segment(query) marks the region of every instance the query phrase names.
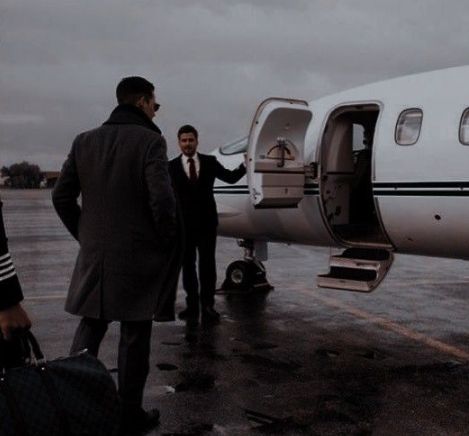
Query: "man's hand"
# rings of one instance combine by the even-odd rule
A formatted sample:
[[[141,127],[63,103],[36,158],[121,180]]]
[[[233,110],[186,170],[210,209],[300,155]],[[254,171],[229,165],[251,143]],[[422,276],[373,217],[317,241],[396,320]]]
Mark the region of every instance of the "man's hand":
[[[21,306],[22,305],[18,304],[7,309],[0,311],[0,330],[5,340],[10,340],[13,332],[17,330],[28,330],[31,326],[31,322],[27,314]]]

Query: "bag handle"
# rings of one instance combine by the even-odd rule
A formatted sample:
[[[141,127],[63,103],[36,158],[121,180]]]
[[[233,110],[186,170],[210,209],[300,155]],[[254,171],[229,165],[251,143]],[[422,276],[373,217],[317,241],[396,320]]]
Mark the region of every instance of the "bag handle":
[[[44,355],[35,336],[31,331],[26,331],[22,337],[22,342],[30,360],[34,360],[33,364],[35,366],[47,394],[56,412],[61,430],[61,435],[66,436],[71,436],[70,426],[66,412],[61,404],[55,384],[49,372]],[[12,412],[14,410],[10,408]]]
[[[9,384],[7,376],[8,366],[7,361],[7,357],[3,356],[4,358],[0,359],[0,393],[4,398],[11,417],[15,433],[18,436],[30,436],[22,411]],[[30,344],[26,337],[26,333],[11,340],[15,341],[19,349],[15,350],[21,353],[21,357],[17,357],[24,363],[29,359],[31,359],[31,349]],[[12,352],[13,348],[9,350],[3,350],[7,352]],[[8,341],[2,340],[4,345]]]
[[[0,340],[0,347],[3,348],[0,357],[0,373],[3,373],[11,367],[11,362],[15,362],[16,365],[21,366],[29,364],[32,361],[36,366],[40,366],[46,363],[45,357],[39,345],[37,340],[31,331],[26,331],[11,340],[12,345],[9,345],[10,341]],[[11,356],[9,361],[8,354],[10,352],[14,352],[16,357],[14,361]]]
[[[8,341],[0,337],[0,373],[3,373],[10,368],[23,366],[31,361],[31,347],[29,341],[25,337],[25,333],[21,334],[17,334]]]
[[[26,356],[31,360],[34,359],[34,367],[30,369],[37,371],[49,399],[57,415],[61,435],[68,436],[72,435],[67,415],[60,401],[56,387],[52,378],[48,371],[45,359],[37,340],[31,331],[23,333],[20,339]],[[4,369],[2,374],[0,374],[0,393],[4,396],[11,414],[15,431],[18,436],[30,436],[23,416],[13,393],[9,385],[7,374]]]
[[[29,346],[36,361],[38,365],[39,364],[45,363],[45,358],[43,353],[36,338],[31,331],[27,331],[24,337]]]

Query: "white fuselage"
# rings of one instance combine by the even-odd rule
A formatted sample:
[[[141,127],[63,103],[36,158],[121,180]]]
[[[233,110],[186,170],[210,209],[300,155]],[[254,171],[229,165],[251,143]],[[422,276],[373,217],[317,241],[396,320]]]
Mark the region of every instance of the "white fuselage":
[[[248,175],[234,185],[226,185],[217,181],[215,191],[220,221],[219,233],[225,236],[262,241],[277,241],[324,246],[377,247],[404,253],[469,259],[469,146],[459,141],[465,127],[461,125],[464,112],[469,106],[468,67],[459,67],[400,78],[365,86],[312,101],[303,107],[292,102],[268,102],[256,115],[249,138]],[[295,156],[286,164],[304,168],[304,174],[292,169],[264,170],[269,163],[265,151],[275,146],[273,138],[279,136],[291,138],[289,149]],[[285,195],[292,195],[293,177],[301,178],[303,187],[300,200],[285,201],[280,198],[279,190],[285,185]],[[225,167],[236,167],[244,158],[242,153],[226,156],[218,150],[213,152]],[[398,131],[406,135],[417,134],[415,144],[398,145]],[[368,133],[371,138],[368,159],[360,146]],[[264,196],[262,201],[255,200],[261,190]],[[271,159],[281,159],[279,153]]]

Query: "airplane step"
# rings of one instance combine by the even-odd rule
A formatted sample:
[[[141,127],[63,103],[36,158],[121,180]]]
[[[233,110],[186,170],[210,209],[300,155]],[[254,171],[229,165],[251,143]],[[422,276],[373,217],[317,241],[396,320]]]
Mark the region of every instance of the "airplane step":
[[[353,248],[347,248],[339,257],[349,258],[381,261],[388,260],[391,254],[389,251],[381,249],[375,249]]]
[[[376,274],[372,271],[365,271],[369,274],[359,274],[364,272],[363,270],[348,268],[342,268],[332,267],[330,273],[321,275],[318,275],[318,279],[317,281],[318,287],[352,291],[366,292],[370,292],[372,289],[371,283],[375,280]]]
[[[331,256],[330,261],[330,270],[328,274],[318,275],[318,287],[364,292],[370,292],[375,289],[384,278],[391,266],[393,261],[393,254],[386,250],[376,249],[348,248],[340,255]]]
[[[348,248],[340,255],[331,256],[330,261],[330,267],[359,268],[371,270],[379,270],[383,264],[387,264],[390,258],[391,254],[389,251],[381,249]]]
[[[330,267],[344,268],[355,269],[371,270],[375,271],[379,269],[381,265],[381,261],[368,260],[356,258],[350,258],[339,256],[331,256],[330,261]]]

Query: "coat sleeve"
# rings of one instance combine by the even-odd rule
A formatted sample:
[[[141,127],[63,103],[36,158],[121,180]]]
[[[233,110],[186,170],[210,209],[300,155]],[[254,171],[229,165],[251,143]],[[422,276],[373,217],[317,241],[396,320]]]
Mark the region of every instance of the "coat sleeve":
[[[174,240],[176,233],[176,202],[171,183],[168,167],[168,162],[166,152],[166,142],[162,136],[158,141],[154,141],[148,148],[145,159],[144,172],[145,183],[148,191],[148,200],[156,230],[159,238],[165,248],[170,247]]]
[[[52,193],[52,202],[59,217],[65,226],[74,238],[78,240],[78,226],[81,213],[81,209],[78,203],[78,198],[81,191],[80,182],[78,176],[75,159],[75,150],[78,138],[74,142],[70,152],[63,166],[59,177]]]
[[[233,170],[229,170],[224,167],[219,161],[215,159],[215,177],[227,183],[233,184],[240,180],[246,173],[246,168],[243,163],[237,168]]]
[[[15,268],[8,249],[7,241],[2,212],[2,204],[0,200],[0,310],[3,310],[13,306],[20,302],[23,298],[21,287],[16,273]]]

